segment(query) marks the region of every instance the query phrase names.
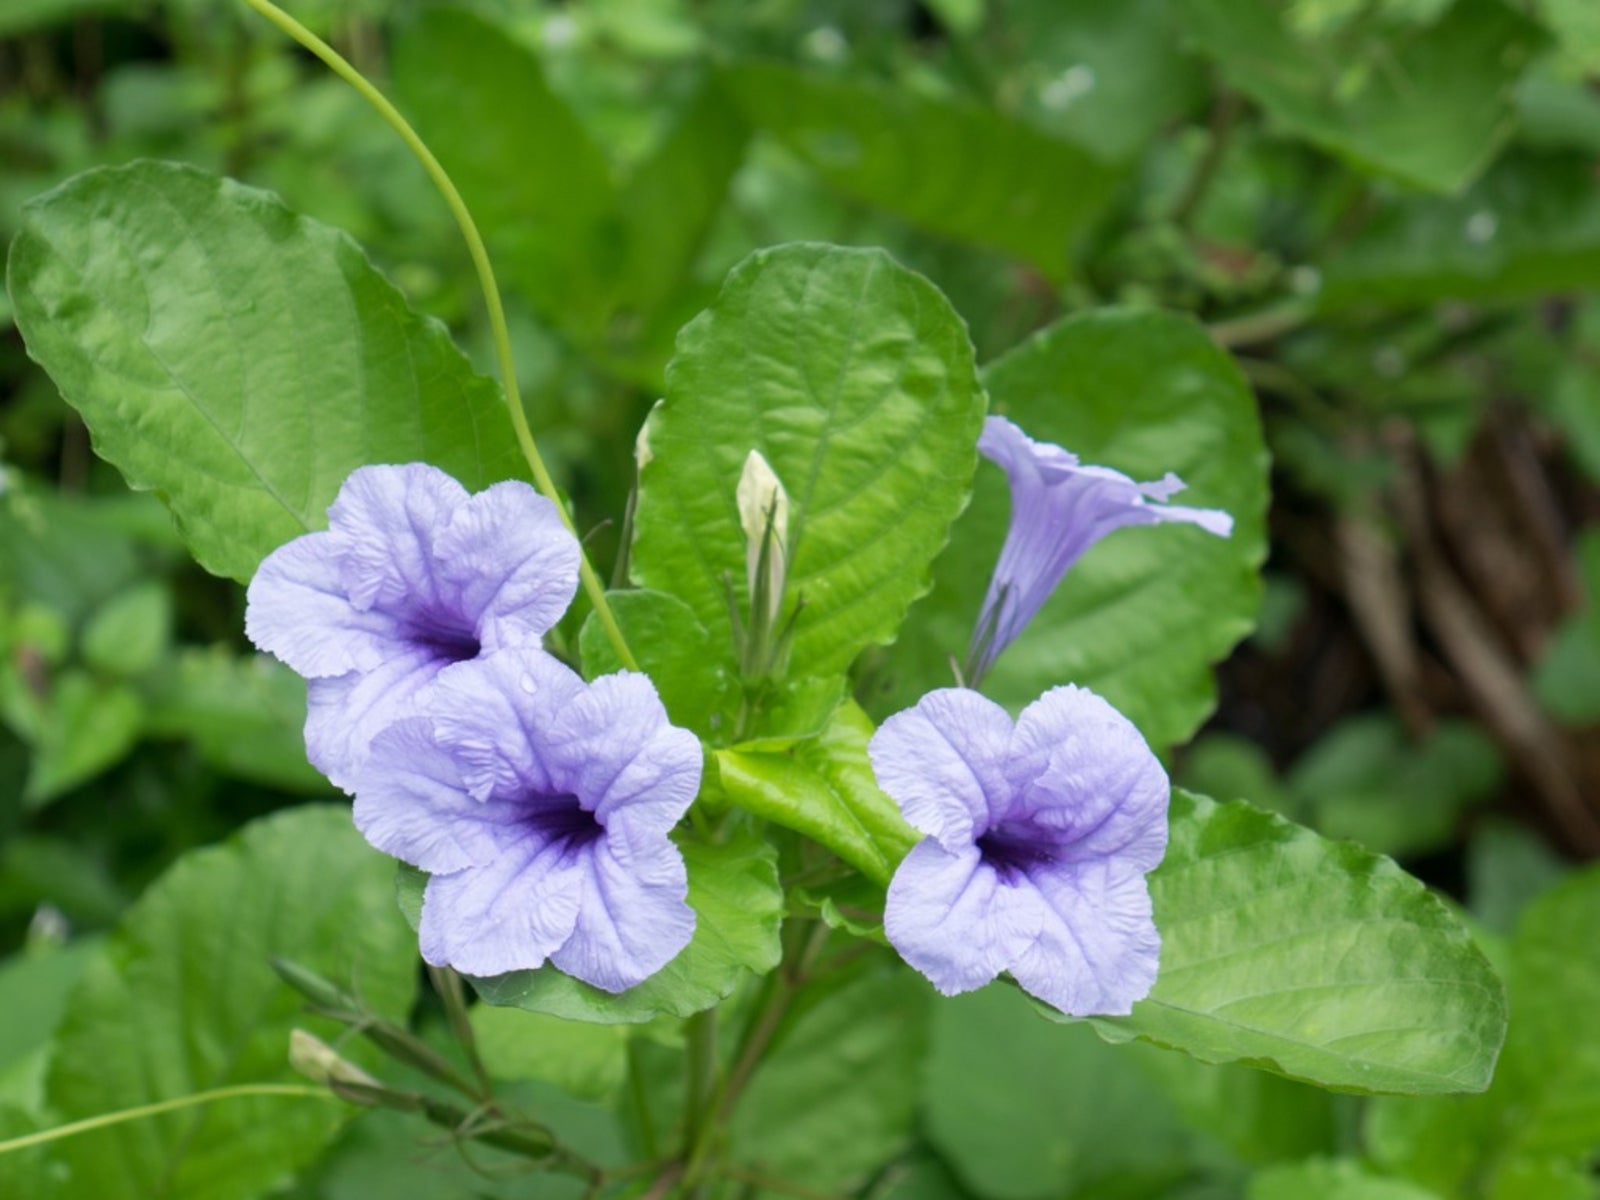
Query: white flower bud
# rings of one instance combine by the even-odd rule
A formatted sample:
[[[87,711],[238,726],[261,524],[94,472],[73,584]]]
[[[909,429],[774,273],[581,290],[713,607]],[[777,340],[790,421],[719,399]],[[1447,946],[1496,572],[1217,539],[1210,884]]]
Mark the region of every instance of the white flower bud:
[[[747,581],[753,609],[759,596],[765,601],[765,613],[752,612],[752,622],[764,618],[769,629],[775,626],[782,607],[786,568],[789,501],[783,485],[761,453],[753,449],[746,458],[736,494],[741,523],[747,542]]]

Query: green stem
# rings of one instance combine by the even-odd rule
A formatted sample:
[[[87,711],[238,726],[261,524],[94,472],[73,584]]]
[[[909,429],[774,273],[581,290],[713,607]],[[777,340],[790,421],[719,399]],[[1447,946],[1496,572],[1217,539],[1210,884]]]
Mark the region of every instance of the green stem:
[[[243,1],[327,65],[332,71],[353,87],[391,126],[417,158],[444,199],[456,221],[473,262],[488,311],[497,362],[514,431],[539,491],[554,503],[566,527],[577,537],[576,527],[540,455],[523,409],[503,306],[485,245],[462,197],[441,164],[413,128],[386,97],[334,49],[269,0]],[[604,587],[580,546],[580,579],[619,660],[631,671],[639,669],[605,597]]]
[[[189,1107],[203,1105],[226,1099],[253,1096],[277,1096],[295,1098],[314,1098],[338,1102],[338,1098],[326,1089],[301,1085],[277,1084],[257,1084],[224,1087],[88,1118],[46,1130],[0,1142],[1,1155],[123,1123],[140,1120]]]

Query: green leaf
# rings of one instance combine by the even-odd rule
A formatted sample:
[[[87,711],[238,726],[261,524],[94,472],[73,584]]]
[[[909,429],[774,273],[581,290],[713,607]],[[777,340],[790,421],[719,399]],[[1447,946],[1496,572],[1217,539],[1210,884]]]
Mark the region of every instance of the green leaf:
[[[117,764],[131,751],[141,732],[144,708],[137,694],[123,684],[95,679],[83,670],[67,669],[52,679],[48,696],[41,703],[36,726],[32,729],[34,754],[24,795],[31,806],[41,806]]]
[[[1467,873],[1471,912],[1475,919],[1496,934],[1509,937],[1527,904],[1563,877],[1570,867],[1539,834],[1526,826],[1503,819],[1492,818],[1477,824],[1467,850]]]
[[[807,72],[773,62],[748,62],[727,67],[723,79],[748,118],[809,164],[828,183],[849,196],[888,209],[929,230],[1000,250],[1030,262],[1055,281],[1067,277],[1080,240],[1111,196],[1117,172],[1086,150],[991,110],[949,98],[933,98],[912,91]]]
[[[1057,443],[1089,463],[1114,467],[1141,479],[1157,479],[1174,470],[1191,486],[1180,502],[1228,510],[1236,521],[1230,540],[1177,524],[1120,530],[1086,554],[986,679],[985,693],[1015,710],[1053,686],[1069,681],[1097,691],[1137,724],[1158,747],[1187,739],[1212,710],[1214,689],[1209,668],[1249,632],[1260,595],[1258,567],[1264,557],[1267,459],[1254,400],[1232,360],[1190,319],[1151,312],[1103,311],[1056,323],[984,369],[994,407],[1037,440]],[[914,609],[886,670],[888,695],[873,709],[879,713],[912,705],[926,690],[950,684],[948,657],[964,655],[1007,528],[1010,503],[1004,473],[987,461],[979,466],[972,505],[956,525],[948,551],[936,562],[934,593]]]
[[[126,678],[140,675],[154,668],[167,650],[173,621],[171,594],[165,583],[147,582],[122,593],[100,608],[83,630],[82,651],[86,664],[99,671]]]
[[[254,823],[227,844],[190,853],[158,880],[132,909],[73,993],[60,1031],[49,1084],[49,1102],[65,1121],[237,1084],[295,1082],[286,1057],[290,1029],[303,1024],[331,1038],[332,1026],[305,1015],[301,998],[275,976],[268,958],[285,954],[351,987],[378,1012],[403,1020],[415,989],[415,958],[410,936],[390,907],[391,867],[360,840],[343,805],[294,808]],[[234,1099],[110,1128],[63,1141],[56,1152],[72,1171],[74,1194],[112,1200],[183,1196],[187,1200],[218,1200],[267,1192],[313,1158],[346,1119],[340,1105],[315,1099],[270,1096]]]
[[[636,583],[680,597],[709,630],[714,651],[733,663],[728,587],[746,610],[746,546],[734,495],[745,459],[752,448],[761,451],[786,488],[790,502],[788,604],[803,604],[794,622],[793,661],[809,675],[842,673],[863,647],[892,640],[907,606],[926,589],[926,574],[967,494],[983,407],[965,327],[938,290],[879,251],[793,244],[753,254],[731,273],[716,303],[684,329],[667,376],[666,395],[646,425],[648,456],[641,474],[631,566]]]
[[[1038,127],[1085,147],[1110,163],[1134,159],[1157,133],[1203,97],[1205,80],[1199,62],[1181,51],[1174,7],[1168,0],[1124,0],[1113,5],[1094,0],[1014,0],[1005,6],[1008,41],[1018,49],[1018,60],[1006,79],[1008,87],[1021,89],[1022,110]]]
[[[1592,365],[1600,351],[1600,304],[1591,299],[1580,308],[1574,323],[1574,335],[1567,366],[1558,377],[1545,403],[1549,416],[1562,432],[1568,454],[1592,481],[1600,485],[1600,388]],[[1600,584],[1590,584],[1592,594],[1600,594]],[[1600,579],[1600,569],[1591,574],[1589,578]]]
[[[106,15],[125,15],[141,7],[135,0],[9,0],[0,13],[0,38],[9,38],[54,26],[68,27],[75,20]]]
[[[1558,37],[1564,52],[1571,60],[1590,73],[1600,71],[1600,10],[1587,0],[1543,0],[1540,11],[1545,21]]]
[[[598,1024],[569,1020],[538,1012],[480,1004],[470,1010],[470,1021],[479,1054],[495,1078],[511,1082],[533,1078],[554,1084],[572,1096],[599,1101],[609,1098],[621,1086],[626,1072],[627,1046],[632,1031],[627,1026]]]
[[[1182,0],[1180,11],[1193,43],[1216,60],[1227,83],[1258,101],[1277,125],[1357,165],[1436,192],[1458,192],[1483,170],[1514,127],[1512,92],[1522,71],[1547,40],[1538,26],[1497,0],[1458,0],[1434,24],[1356,21],[1324,37],[1303,37],[1292,27],[1281,7],[1261,0]]]
[[[1379,1101],[1369,1108],[1365,1132],[1369,1153],[1379,1164],[1452,1196],[1491,1169],[1521,1160],[1529,1171],[1539,1162],[1583,1166],[1600,1150],[1600,1029],[1578,1016],[1600,1010],[1600,955],[1592,934],[1600,910],[1600,869],[1592,866],[1556,885],[1525,910],[1512,945],[1509,983],[1513,1020],[1493,1088],[1484,1096]]]
[[[1030,1015],[1026,999],[1013,988],[998,984],[936,1005],[923,1087],[923,1112],[929,1138],[966,1183],[979,1194],[999,1200],[1032,1200],[1036,1197],[1105,1194],[1132,1196],[1166,1195],[1201,1156],[1198,1138],[1186,1130],[1164,1095],[1136,1066],[1137,1055],[1104,1044],[1085,1028],[1053,1026]]]
[[[707,737],[717,735],[725,721],[723,710],[727,707],[729,680],[723,665],[725,650],[712,644],[710,634],[688,606],[670,594],[646,590],[609,591],[606,596],[639,666],[655,685],[672,722]],[[579,643],[585,678],[592,679],[624,669],[596,613],[591,613],[582,627]]]
[[[1167,858],[1150,879],[1156,924],[1162,935],[1161,969],[1154,991],[1127,1016],[1092,1019],[1103,1036],[1121,1042],[1137,1036],[1188,1053],[1205,1062],[1240,1062],[1338,1091],[1426,1093],[1480,1091],[1488,1085],[1505,1030],[1506,1012],[1503,987],[1460,923],[1435,896],[1387,860],[1350,843],[1334,842],[1240,802],[1223,805],[1175,791]]]
[[[1323,285],[1316,301],[1328,312],[1373,305],[1423,304],[1442,299],[1508,299],[1600,284],[1600,203],[1593,186],[1591,154],[1518,152],[1507,155],[1466,193],[1457,197],[1402,197],[1380,207],[1367,225],[1322,265]]]
[[[1576,556],[1586,595],[1581,608],[1564,619],[1554,632],[1535,667],[1532,681],[1534,693],[1543,708],[1565,723],[1579,727],[1600,720],[1600,527],[1592,527],[1582,534],[1576,546]]]
[[[887,885],[897,864],[920,838],[901,816],[896,804],[878,788],[867,754],[867,744],[874,730],[873,723],[852,700],[845,702],[818,737],[799,742],[784,753],[755,753],[739,747],[714,753],[723,787],[731,803],[753,814],[804,834],[827,848],[883,887]]]
[[[883,953],[870,959],[866,969],[817,996],[802,994],[760,1064],[728,1127],[730,1159],[754,1173],[829,1194],[850,1193],[910,1140],[916,1105],[918,1067],[926,1057],[928,1021],[933,998],[922,982]]]
[[[1246,1200],[1303,1200],[1307,1197],[1315,1197],[1319,1200],[1442,1200],[1433,1193],[1407,1182],[1383,1177],[1353,1159],[1314,1159],[1303,1163],[1279,1165],[1260,1172],[1251,1181]]]
[[[782,955],[777,934],[784,910],[773,848],[751,836],[719,844],[707,844],[685,838],[680,841],[689,874],[688,904],[696,911],[696,928],[691,944],[658,973],[633,988],[617,994],[606,993],[549,967],[471,981],[481,997],[491,1004],[523,1008],[573,1020],[607,1024],[644,1022],[662,1014],[685,1017],[711,1006],[727,996],[751,973],[762,974],[774,968]],[[410,917],[420,913],[420,872],[402,873],[402,903]],[[407,891],[416,897],[414,912],[405,896]]]
[[[183,166],[143,161],[126,167],[89,171],[30,203],[9,259],[9,285],[27,347],[87,423],[98,452],[117,466],[135,489],[155,489],[168,503],[195,555],[208,570],[243,581],[278,544],[325,524],[325,510],[350,470],[367,463],[429,460],[473,490],[522,472],[507,416],[493,383],[474,374],[441,325],[418,316],[348,237],[293,213],[270,195]]]
[[[618,269],[616,236],[604,226],[615,199],[608,162],[570,108],[550,89],[534,49],[484,17],[462,8],[434,7],[402,29],[394,45],[393,78],[399,102],[452,177],[472,211],[508,281],[537,310],[561,324],[593,332],[604,317],[604,293]]]
[[[1472,722],[1443,719],[1423,741],[1412,742],[1396,719],[1384,713],[1349,718],[1327,732],[1294,766],[1288,781],[1302,812],[1313,814],[1308,822],[1328,838],[1351,838],[1380,853],[1398,856],[1434,851],[1452,843],[1463,814],[1496,793],[1504,777],[1504,764],[1494,743]]]
[[[188,738],[206,763],[228,776],[302,794],[327,795],[333,788],[306,760],[303,731],[306,715],[306,683],[286,666],[265,655],[237,656],[220,647],[185,647],[148,681],[146,731],[150,736]]]

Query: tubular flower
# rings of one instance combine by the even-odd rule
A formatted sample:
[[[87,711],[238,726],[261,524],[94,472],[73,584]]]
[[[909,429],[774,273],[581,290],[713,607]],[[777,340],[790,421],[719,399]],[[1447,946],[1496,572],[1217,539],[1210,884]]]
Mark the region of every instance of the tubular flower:
[[[904,859],[888,887],[884,930],[897,951],[946,995],[973,990],[1008,970],[1025,991],[1071,1015],[1124,1014],[1150,990],[1156,977],[1160,944],[1145,878],[1166,852],[1168,777],[1134,726],[1100,697],[1079,687],[1055,687],[1025,709],[1014,725],[1004,709],[967,688],[940,689],[883,723],[868,747],[878,783],[898,804],[909,823],[927,836]]]
[[[1081,465],[1076,456],[1053,444],[1036,442],[1003,417],[989,416],[977,446],[982,454],[1005,470],[1012,495],[1011,521],[969,648],[966,679],[974,687],[1008,645],[1021,633],[1074,563],[1097,541],[1122,526],[1185,521],[1223,538],[1232,534],[1232,518],[1223,511],[1167,505],[1163,502],[1186,486],[1170,471],[1160,482],[1140,483],[1111,468]]]
[[[307,755],[339,787],[350,791],[357,768],[375,734],[392,722],[415,714],[421,693],[456,665],[508,647],[536,646],[571,602],[577,583],[579,548],[553,504],[525,484],[508,480],[473,496],[447,474],[425,464],[366,466],[351,473],[329,510],[329,530],[303,535],[265,558],[247,590],[246,633],[259,648],[276,656],[308,680]]]
[[[379,733],[356,778],[355,824],[374,846],[429,873],[419,931],[423,958],[479,977],[538,967],[547,960],[570,975],[609,992],[622,991],[658,971],[689,942],[695,925],[683,857],[668,835],[698,791],[702,766],[701,745],[691,733],[671,725],[652,683],[642,674],[619,673],[588,684],[552,657],[533,649],[514,649],[467,662],[441,675],[429,695],[432,715],[405,719]]]

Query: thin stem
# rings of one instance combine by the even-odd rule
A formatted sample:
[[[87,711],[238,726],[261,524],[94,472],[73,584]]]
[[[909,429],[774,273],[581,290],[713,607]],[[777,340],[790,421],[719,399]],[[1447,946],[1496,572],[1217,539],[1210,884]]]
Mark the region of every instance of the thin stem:
[[[145,1119],[173,1111],[227,1099],[254,1096],[276,1096],[294,1098],[312,1098],[337,1101],[337,1097],[326,1089],[301,1085],[279,1084],[256,1084],[224,1087],[88,1118],[31,1134],[0,1142],[0,1155],[6,1154],[119,1124]]]
[[[1243,105],[1238,95],[1230,91],[1224,91],[1218,97],[1212,110],[1208,134],[1208,144],[1185,189],[1173,209],[1172,222],[1178,226],[1187,227],[1196,214],[1225,157]]]
[[[269,0],[243,1],[323,62],[374,107],[418,159],[450,209],[466,243],[486,303],[499,371],[516,438],[540,491],[554,503],[566,527],[577,537],[576,527],[540,455],[523,409],[503,306],[485,245],[460,193],[427,145],[388,99],[333,48]],[[580,579],[619,660],[630,670],[639,669],[605,597],[603,585],[580,547]]]

